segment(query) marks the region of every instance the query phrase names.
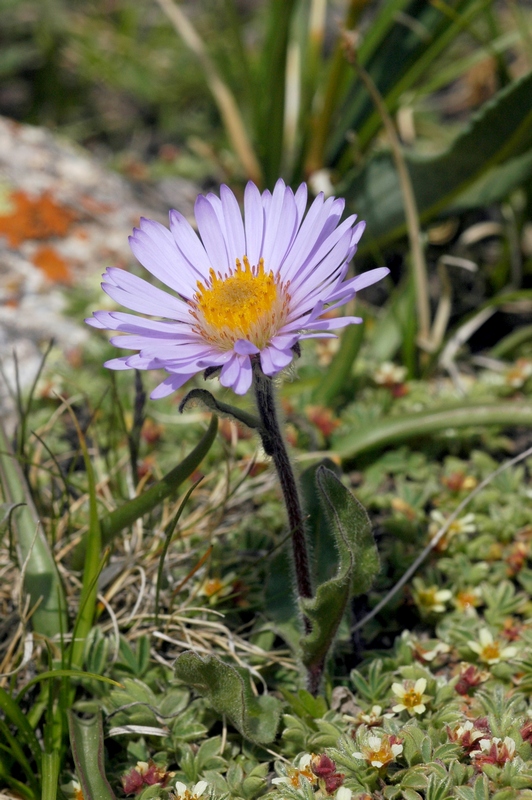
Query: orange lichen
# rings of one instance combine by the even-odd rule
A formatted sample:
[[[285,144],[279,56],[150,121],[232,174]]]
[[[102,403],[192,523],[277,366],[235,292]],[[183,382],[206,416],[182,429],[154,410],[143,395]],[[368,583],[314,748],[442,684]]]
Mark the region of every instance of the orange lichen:
[[[72,224],[78,216],[74,210],[58,204],[49,193],[45,193],[38,197],[31,197],[21,190],[14,190],[8,199],[12,209],[8,214],[0,215],[0,236],[5,236],[10,246],[17,247],[25,241],[47,239],[55,236],[64,237]]]
[[[33,263],[45,274],[48,279],[54,282],[69,283],[71,279],[71,276],[68,263],[65,260],[55,249],[49,246],[40,246],[32,258]]]

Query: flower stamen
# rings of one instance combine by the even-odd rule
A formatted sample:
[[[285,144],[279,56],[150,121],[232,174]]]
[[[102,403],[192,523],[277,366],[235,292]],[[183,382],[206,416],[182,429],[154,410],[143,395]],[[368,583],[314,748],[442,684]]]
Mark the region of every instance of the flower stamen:
[[[287,291],[287,284],[283,284],[272,272],[266,272],[263,258],[259,260],[258,266],[251,266],[248,258],[244,255],[243,264],[236,258],[236,267],[227,275],[216,274],[212,268],[206,285],[198,281],[197,286],[198,290],[191,303],[192,307],[191,313],[196,321],[195,330],[210,342],[224,349],[230,349],[238,339],[249,340],[260,349],[266,346],[271,338],[282,326],[286,321],[290,297]]]

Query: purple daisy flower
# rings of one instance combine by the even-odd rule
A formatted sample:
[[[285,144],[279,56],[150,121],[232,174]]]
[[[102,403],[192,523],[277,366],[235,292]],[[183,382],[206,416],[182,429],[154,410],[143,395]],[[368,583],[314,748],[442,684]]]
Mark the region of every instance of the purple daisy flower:
[[[374,269],[354,278],[346,278],[348,266],[365,226],[352,215],[339,224],[345,200],[318,195],[305,215],[307,199],[306,183],[294,192],[279,179],[273,192],[260,192],[252,182],[247,183],[244,198],[244,220],[233,192],[223,184],[219,195],[198,196],[195,206],[195,215],[201,240],[180,212],[170,211],[170,230],[154,220],[142,219],[130,238],[131,250],[142,265],[173,292],[166,292],[121,269],[108,268],[101,287],[113,300],[130,309],[159,319],[147,318],[121,312],[98,311],[86,322],[96,328],[119,331],[122,335],[110,339],[115,346],[139,352],[110,360],[104,365],[112,369],[165,369],[169,376],[150,394],[156,399],[174,392],[201,370],[221,367],[220,383],[241,395],[247,393],[252,381],[252,359],[259,359],[263,374],[273,377],[293,360],[295,343],[303,339],[334,336],[333,331],[361,321],[359,317],[322,318],[325,313],[350,301],[357,291],[383,278],[389,271],[385,268]]]

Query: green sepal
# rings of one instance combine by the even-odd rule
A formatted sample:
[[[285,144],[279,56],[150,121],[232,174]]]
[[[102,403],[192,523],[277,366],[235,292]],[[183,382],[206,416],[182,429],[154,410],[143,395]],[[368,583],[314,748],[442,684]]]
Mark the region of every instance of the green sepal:
[[[253,696],[249,674],[246,670],[234,667],[213,656],[208,656],[204,659],[192,652],[188,651],[179,656],[175,665],[175,676],[206,698],[215,711],[226,716],[233,726],[247,739],[257,744],[269,743],[274,739],[277,731],[281,710],[281,705],[279,700],[269,695]]]
[[[320,502],[327,517],[335,538],[339,562],[336,576],[319,585],[314,598],[300,600],[302,612],[310,621],[312,628],[310,633],[302,637],[300,644],[303,663],[308,669],[320,665],[326,657],[350,599],[367,591],[379,569],[379,558],[372,534],[370,522],[366,512],[362,506],[330,469],[320,466],[316,473],[316,481]]]

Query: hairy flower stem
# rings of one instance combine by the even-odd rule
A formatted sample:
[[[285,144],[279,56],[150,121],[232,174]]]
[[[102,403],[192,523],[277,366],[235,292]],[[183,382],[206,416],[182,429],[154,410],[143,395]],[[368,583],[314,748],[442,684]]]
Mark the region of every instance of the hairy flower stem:
[[[272,458],[278,474],[287,513],[292,542],[292,549],[298,595],[303,598],[312,598],[312,593],[308,556],[304,525],[304,518],[297,483],[280,428],[274,396],[272,379],[262,373],[261,369],[256,364],[254,372],[254,389],[261,426],[259,430],[265,452]],[[310,625],[306,619],[305,626]]]
[[[298,597],[309,598],[313,597],[310,575],[304,520],[297,483],[280,428],[274,395],[272,378],[264,375],[259,365],[254,364],[254,389],[258,413],[261,424],[259,430],[265,452],[272,458],[278,474],[287,513],[292,543],[292,551]],[[306,633],[310,632],[310,621],[305,617],[304,622]]]

